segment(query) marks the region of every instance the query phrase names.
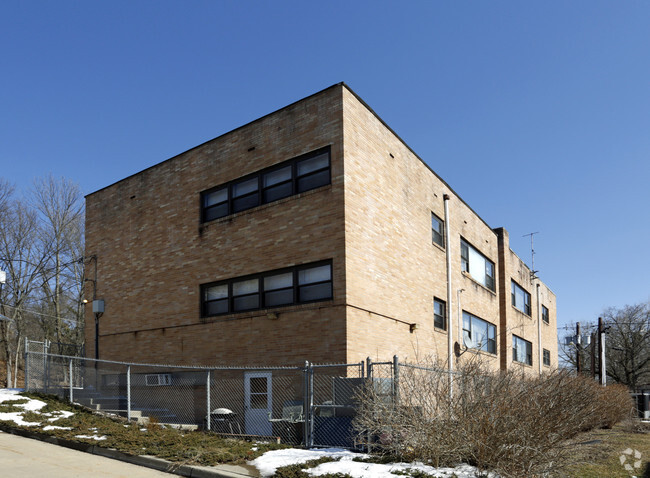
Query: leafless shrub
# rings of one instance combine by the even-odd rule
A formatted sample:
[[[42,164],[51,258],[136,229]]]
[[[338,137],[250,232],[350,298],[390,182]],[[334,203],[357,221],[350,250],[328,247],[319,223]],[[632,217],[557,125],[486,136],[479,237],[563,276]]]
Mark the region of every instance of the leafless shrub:
[[[604,387],[598,387],[597,393],[598,407],[598,415],[596,426],[603,428],[610,428],[617,423],[632,417],[635,412],[635,405],[628,388],[624,385],[619,384],[615,384]]]
[[[493,470],[504,476],[542,476],[560,472],[570,451],[569,440],[582,431],[601,426],[609,426],[626,416],[630,408],[629,395],[620,388],[604,389],[588,378],[574,376],[567,372],[559,371],[542,376],[530,377],[514,372],[490,373],[477,361],[468,361],[459,368],[451,382],[444,364],[430,362],[420,366],[400,366],[397,399],[393,401],[372,386],[367,387],[361,400],[361,408],[354,425],[361,433],[360,438],[371,441],[376,450],[407,460],[417,459],[439,466],[451,466],[464,461],[485,470]]]

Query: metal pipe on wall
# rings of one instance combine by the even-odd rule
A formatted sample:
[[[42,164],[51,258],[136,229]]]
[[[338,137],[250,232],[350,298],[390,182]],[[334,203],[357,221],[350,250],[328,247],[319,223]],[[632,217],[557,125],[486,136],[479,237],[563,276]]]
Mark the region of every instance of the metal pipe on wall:
[[[451,400],[453,393],[453,330],[451,316],[452,318],[452,281],[451,277],[452,273],[451,266],[451,250],[449,211],[449,200],[450,198],[448,194],[443,195],[444,204],[445,226],[445,238],[447,286],[447,310],[448,358],[449,386],[449,395]]]

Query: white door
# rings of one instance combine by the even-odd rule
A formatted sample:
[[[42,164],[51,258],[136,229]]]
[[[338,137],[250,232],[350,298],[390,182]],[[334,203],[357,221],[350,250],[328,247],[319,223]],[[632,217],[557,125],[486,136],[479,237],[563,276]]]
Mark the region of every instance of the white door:
[[[252,435],[268,436],[272,435],[272,426],[269,420],[269,414],[272,410],[272,399],[271,372],[246,372],[245,377],[245,434]]]

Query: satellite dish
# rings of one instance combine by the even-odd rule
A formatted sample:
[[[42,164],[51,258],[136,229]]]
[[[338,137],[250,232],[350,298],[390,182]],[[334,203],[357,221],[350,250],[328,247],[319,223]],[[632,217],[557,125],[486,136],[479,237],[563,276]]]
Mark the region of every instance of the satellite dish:
[[[475,348],[478,346],[477,345],[473,339],[467,334],[464,334],[463,341],[464,345],[468,348]]]

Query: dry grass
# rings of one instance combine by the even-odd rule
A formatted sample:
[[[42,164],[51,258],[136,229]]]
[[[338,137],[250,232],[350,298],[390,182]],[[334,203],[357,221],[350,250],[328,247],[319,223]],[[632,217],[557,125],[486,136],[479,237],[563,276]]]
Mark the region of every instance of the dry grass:
[[[85,408],[60,401],[56,396],[27,393],[23,395],[44,401],[47,405],[37,412],[26,412],[22,415],[26,421],[40,424],[39,426],[21,427],[11,422],[2,422],[6,426],[37,431],[73,441],[92,443],[99,446],[114,449],[132,455],[152,455],[180,464],[188,464],[209,466],[224,463],[243,463],[256,457],[271,449],[283,448],[287,446],[268,443],[252,443],[240,440],[224,438],[212,433],[181,431],[152,422],[145,426],[116,417],[109,417],[94,413]],[[46,415],[60,410],[73,411],[74,415],[51,422],[52,415]],[[25,411],[15,406],[21,399],[3,403],[3,411]],[[71,428],[71,430],[59,429],[45,431],[41,429],[48,425]],[[100,441],[84,438],[75,438],[79,435],[107,437]]]
[[[636,476],[650,478],[650,424],[643,425],[638,421],[628,421],[617,425],[610,429],[598,429],[583,433],[577,439],[569,458],[570,462],[566,469],[566,476],[578,478],[600,478],[604,477],[613,478]],[[631,456],[623,453],[627,450],[638,451],[641,455],[640,466],[633,469],[633,472],[627,471],[621,463],[620,457],[624,456],[627,464],[633,466],[637,460]]]

